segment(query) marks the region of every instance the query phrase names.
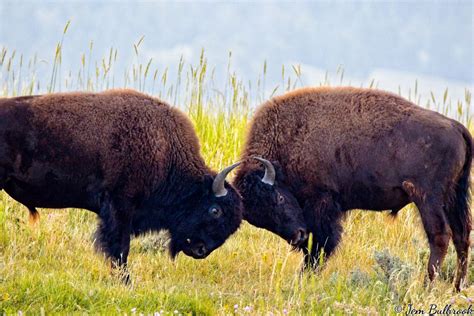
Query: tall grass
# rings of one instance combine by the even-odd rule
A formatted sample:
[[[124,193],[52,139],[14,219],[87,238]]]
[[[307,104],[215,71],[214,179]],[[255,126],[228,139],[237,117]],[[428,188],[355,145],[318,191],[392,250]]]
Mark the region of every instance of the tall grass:
[[[166,237],[150,235],[134,239],[129,262],[134,285],[128,288],[111,276],[107,262],[93,251],[91,238],[96,222],[95,215],[83,210],[41,210],[42,217],[38,226],[27,225],[27,210],[5,194],[0,193],[0,311],[7,314],[26,312],[36,314],[70,312],[140,314],[256,314],[260,315],[309,314],[395,314],[395,307],[399,305],[406,311],[409,303],[418,308],[429,308],[429,304],[451,304],[455,307],[467,307],[474,296],[472,287],[459,294],[452,293],[451,284],[455,266],[455,255],[451,246],[439,280],[427,287],[425,276],[428,248],[417,212],[410,205],[394,220],[379,213],[353,211],[345,221],[343,242],[335,255],[320,273],[300,273],[301,254],[293,252],[287,244],[277,236],[244,223],[240,230],[206,260],[197,261],[182,255],[172,262],[165,251]],[[29,59],[4,47],[0,54],[0,93],[4,96],[26,95],[50,91],[78,90],[97,91],[116,87],[118,76],[123,76],[122,85],[152,94],[179,106],[188,113],[194,124],[202,145],[202,154],[210,165],[218,169],[237,160],[243,141],[247,123],[255,105],[269,97],[302,85],[302,69],[297,65],[281,68],[281,83],[274,87],[266,87],[267,62],[262,65],[262,74],[254,81],[245,81],[232,71],[232,53],[226,71],[224,85],[215,84],[216,69],[210,67],[203,50],[196,65],[188,64],[182,57],[176,68],[156,69],[152,60],[143,60],[139,49],[145,39],[141,37],[133,46],[135,61],[122,73],[115,66],[120,53],[113,48],[99,61],[90,60],[94,46],[91,42],[87,53],[81,54],[77,74],[61,70],[63,39],[57,45],[51,66],[51,80],[45,85],[37,79],[36,70],[39,62],[36,55]],[[405,97],[443,113],[448,113],[471,128],[471,92],[466,90],[465,99],[451,103],[447,88],[442,99],[421,100],[417,84]],[[344,84],[344,69],[336,70],[337,84]],[[471,285],[474,281],[474,269],[470,264]],[[331,84],[327,75],[324,81],[315,85]],[[171,70],[177,74],[171,83],[169,74]],[[369,86],[376,87],[375,80]]]

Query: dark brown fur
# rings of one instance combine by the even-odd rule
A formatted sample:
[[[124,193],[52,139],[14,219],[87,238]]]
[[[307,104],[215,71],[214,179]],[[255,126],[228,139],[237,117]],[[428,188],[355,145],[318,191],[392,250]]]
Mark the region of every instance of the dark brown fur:
[[[285,179],[286,189],[293,193],[301,206],[309,229],[315,236],[316,247],[306,257],[306,264],[313,264],[320,251],[324,250],[326,256],[331,254],[339,242],[342,230],[341,219],[346,211],[352,209],[391,210],[394,214],[410,202],[414,202],[418,207],[430,244],[429,277],[433,279],[444,258],[451,235],[458,254],[458,270],[455,285],[458,290],[466,278],[469,248],[469,233],[472,227],[469,206],[469,177],[472,155],[472,139],[466,128],[459,123],[434,112],[422,108],[394,94],[376,90],[345,87],[337,88],[322,87],[301,89],[270,100],[258,109],[251,123],[243,155],[243,159],[258,156],[280,163]],[[235,182],[240,191],[245,178],[261,169],[257,161],[251,159],[239,169]],[[250,197],[242,192],[244,203]],[[244,210],[245,217],[253,210]]]
[[[171,251],[173,255],[182,250],[189,255],[193,255],[194,240],[206,245],[206,255],[219,246],[239,226],[241,215],[240,196],[228,185],[229,195],[217,199],[211,192],[211,185],[216,173],[208,168],[200,154],[199,143],[192,124],[183,113],[159,100],[131,90],[114,90],[101,93],[69,93],[30,97],[0,99],[0,187],[15,199],[27,206],[33,219],[37,218],[36,207],[58,208],[73,207],[88,209],[98,214],[101,220],[98,233],[98,245],[106,254],[121,263],[126,263],[131,234],[138,234],[151,230],[169,229],[172,236]],[[224,215],[218,219],[211,218],[206,209],[217,204],[223,209]],[[193,244],[187,243],[187,238],[193,239]]]

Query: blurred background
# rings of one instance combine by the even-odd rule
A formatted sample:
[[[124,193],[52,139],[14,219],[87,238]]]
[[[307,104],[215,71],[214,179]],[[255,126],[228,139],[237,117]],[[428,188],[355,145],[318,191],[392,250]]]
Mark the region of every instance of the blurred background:
[[[473,1],[323,1],[319,2],[245,1],[223,2],[209,1],[153,2],[112,1],[18,1],[0,0],[0,46],[23,55],[25,60],[37,54],[38,63],[36,69],[39,81],[48,81],[51,76],[51,64],[54,59],[56,46],[61,39],[65,25],[70,21],[62,47],[62,76],[71,70],[73,74],[81,68],[81,55],[95,63],[108,58],[111,48],[117,51],[115,68],[116,86],[124,85],[122,75],[137,60],[146,65],[151,60],[151,69],[168,69],[172,81],[181,58],[192,64],[198,63],[203,48],[210,67],[214,68],[217,87],[229,68],[245,82],[256,82],[265,70],[264,89],[269,93],[282,84],[282,65],[287,73],[294,72],[297,66],[301,71],[299,85],[317,85],[323,83],[369,86],[372,80],[377,87],[393,91],[405,91],[417,85],[420,93],[427,96],[431,90],[441,94],[448,86],[451,99],[464,98],[466,88],[473,90],[474,80],[473,35]],[[138,45],[138,55],[133,45]]]

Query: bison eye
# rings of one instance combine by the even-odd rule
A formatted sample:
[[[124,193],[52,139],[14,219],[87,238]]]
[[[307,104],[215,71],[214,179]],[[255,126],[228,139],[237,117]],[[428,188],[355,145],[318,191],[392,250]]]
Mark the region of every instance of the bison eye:
[[[280,204],[280,205],[284,203],[285,201],[285,199],[283,195],[279,194],[278,195],[278,204]]]
[[[222,209],[218,206],[211,206],[210,210],[209,208],[209,213],[215,218],[219,218],[222,214]]]

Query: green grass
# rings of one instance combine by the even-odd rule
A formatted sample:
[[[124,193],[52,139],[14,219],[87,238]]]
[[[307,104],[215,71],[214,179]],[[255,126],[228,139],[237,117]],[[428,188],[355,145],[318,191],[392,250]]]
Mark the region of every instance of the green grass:
[[[428,247],[416,208],[408,206],[394,220],[384,214],[359,211],[352,212],[344,222],[345,233],[340,248],[320,273],[300,273],[302,254],[292,252],[286,242],[275,235],[244,223],[238,232],[205,260],[198,261],[182,255],[172,262],[165,249],[166,237],[161,234],[144,236],[133,240],[129,260],[134,286],[126,287],[110,274],[109,265],[102,256],[93,251],[92,236],[96,223],[95,215],[83,210],[40,210],[41,220],[37,226],[29,226],[27,209],[2,192],[0,196],[0,312],[11,314],[20,312],[36,314],[81,312],[90,313],[151,314],[162,311],[168,314],[236,314],[283,315],[285,310],[291,314],[395,314],[395,306],[428,308],[430,304],[453,303],[453,307],[467,307],[474,294],[473,286],[460,293],[453,293],[451,284],[455,268],[455,255],[451,245],[440,278],[430,287],[425,282]],[[224,87],[217,91],[213,81],[216,69],[210,69],[203,53],[197,65],[193,66],[181,61],[177,67],[178,80],[170,84],[167,69],[158,72],[150,61],[142,61],[139,52],[141,39],[134,46],[136,61],[124,75],[126,86],[149,92],[183,108],[191,118],[201,141],[203,157],[213,168],[218,169],[237,160],[243,143],[246,127],[254,105],[267,98],[265,84],[266,62],[261,77],[247,84],[232,72],[230,55]],[[25,66],[24,58],[4,48],[0,51],[1,94],[8,96],[60,90],[101,90],[113,87],[118,75],[113,71],[118,52],[113,51],[94,67],[87,54],[82,55],[77,76],[61,76],[62,41],[55,52],[51,79],[44,88],[35,76],[35,57]],[[452,103],[447,96],[440,100],[421,100],[417,95],[417,84],[406,96],[419,103],[451,115],[471,127],[470,92],[466,90],[466,99]],[[296,66],[282,69],[282,83],[272,91],[277,94],[301,85],[301,68]],[[470,284],[474,283],[474,266],[470,264]],[[338,68],[341,84],[345,72]]]

